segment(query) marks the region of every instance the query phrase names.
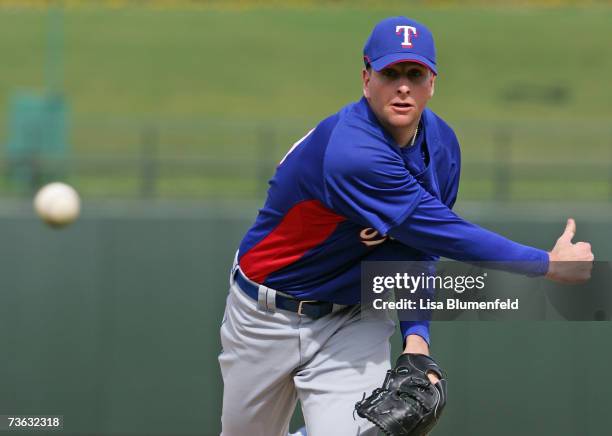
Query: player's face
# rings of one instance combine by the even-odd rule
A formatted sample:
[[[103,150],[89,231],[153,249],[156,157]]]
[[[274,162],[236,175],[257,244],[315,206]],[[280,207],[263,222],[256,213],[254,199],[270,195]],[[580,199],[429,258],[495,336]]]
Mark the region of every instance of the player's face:
[[[402,130],[414,130],[427,103],[433,95],[435,76],[428,68],[420,64],[412,62],[401,62],[387,67],[378,72],[371,68],[368,70],[364,69],[362,74],[364,95],[368,100],[370,106],[380,122],[396,139]]]

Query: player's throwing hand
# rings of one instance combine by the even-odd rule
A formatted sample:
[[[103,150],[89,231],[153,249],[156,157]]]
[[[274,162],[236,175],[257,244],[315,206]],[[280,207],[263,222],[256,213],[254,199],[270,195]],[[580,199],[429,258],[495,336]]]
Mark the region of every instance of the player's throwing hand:
[[[580,283],[590,279],[591,275],[592,265],[594,258],[590,244],[586,242],[572,242],[576,232],[576,224],[574,219],[569,218],[565,229],[563,233],[558,239],[555,245],[549,253],[550,266],[546,278],[557,282],[566,283]]]

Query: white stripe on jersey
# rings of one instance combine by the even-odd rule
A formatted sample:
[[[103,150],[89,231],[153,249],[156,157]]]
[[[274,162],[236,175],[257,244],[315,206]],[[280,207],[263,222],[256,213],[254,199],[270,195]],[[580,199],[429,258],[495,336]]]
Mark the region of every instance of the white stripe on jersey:
[[[314,128],[307,133],[307,134],[292,145],[292,146],[283,158],[279,163],[280,166],[284,161],[294,149],[306,139],[314,130]]]

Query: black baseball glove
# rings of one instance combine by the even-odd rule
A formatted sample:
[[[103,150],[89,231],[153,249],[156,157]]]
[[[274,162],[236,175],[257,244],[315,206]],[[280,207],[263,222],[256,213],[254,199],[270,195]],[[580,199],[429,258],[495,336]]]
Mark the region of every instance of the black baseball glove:
[[[372,422],[388,436],[419,436],[426,435],[436,423],[446,403],[446,379],[444,373],[438,365],[431,357],[421,354],[401,354],[397,360],[395,367],[388,371],[382,387],[374,390],[372,394],[355,405],[355,410],[360,417],[365,418]],[[441,380],[435,384],[431,383],[427,375],[430,371],[435,373]]]

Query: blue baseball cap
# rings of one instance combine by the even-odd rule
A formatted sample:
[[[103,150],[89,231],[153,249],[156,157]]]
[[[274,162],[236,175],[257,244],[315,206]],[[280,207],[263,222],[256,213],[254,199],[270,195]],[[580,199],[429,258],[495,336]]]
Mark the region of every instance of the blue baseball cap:
[[[417,62],[426,66],[437,76],[435,46],[432,33],[426,26],[414,20],[401,16],[384,19],[375,26],[365,44],[363,52],[365,65],[370,64],[375,70],[379,71],[392,64],[407,61]]]

